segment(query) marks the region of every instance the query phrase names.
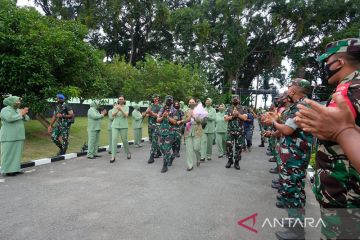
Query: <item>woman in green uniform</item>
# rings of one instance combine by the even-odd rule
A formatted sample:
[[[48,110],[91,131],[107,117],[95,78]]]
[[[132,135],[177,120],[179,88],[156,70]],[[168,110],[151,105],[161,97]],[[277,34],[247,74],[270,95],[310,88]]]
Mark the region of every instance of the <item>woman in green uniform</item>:
[[[118,102],[115,106],[112,112],[113,121],[112,126],[112,157],[110,161],[110,163],[116,162],[115,161],[115,159],[117,151],[117,144],[119,135],[120,135],[123,145],[125,152],[127,155],[127,159],[131,159],[131,155],[129,151],[128,136],[128,123],[129,107],[125,105],[125,99],[123,95],[119,95]]]
[[[189,171],[193,170],[193,166],[195,162],[195,160],[198,167],[200,165],[200,161],[201,153],[200,154],[201,147],[201,137],[203,133],[202,125],[201,124],[202,120],[198,119],[199,118],[194,118],[193,113],[193,111],[196,105],[197,105],[194,99],[190,99],[189,102],[190,109],[186,111],[185,116],[185,121],[186,123],[185,128],[185,132],[184,137],[185,135],[186,151],[186,157],[188,168],[187,166],[187,171]]]
[[[95,157],[99,157],[97,155],[96,156],[99,145],[99,141],[101,128],[101,121],[106,114],[107,112],[105,109],[100,113],[97,108],[99,106],[94,102],[93,101],[90,105],[90,109],[89,109],[87,114],[88,118],[88,128],[87,126],[88,134],[88,147],[87,158],[91,159],[95,159]]]
[[[133,105],[134,109],[132,113],[132,124],[134,132],[134,144],[136,148],[143,147],[141,146],[142,130],[143,120],[144,114],[140,114],[142,113],[139,111],[140,108],[138,104]]]
[[[216,142],[218,149],[218,157],[221,158],[222,158],[225,153],[226,145],[226,138],[228,123],[224,120],[225,112],[225,106],[224,104],[220,104],[219,107],[219,112],[216,113],[216,125],[215,129],[216,135]]]
[[[25,131],[24,122],[29,120],[28,114],[28,108],[19,109],[21,102],[19,97],[15,96],[11,96],[4,99],[3,103],[5,106],[1,111],[0,115],[2,126],[0,130],[1,154],[1,174],[8,176],[14,176],[17,174],[23,173],[20,170],[25,138]]]

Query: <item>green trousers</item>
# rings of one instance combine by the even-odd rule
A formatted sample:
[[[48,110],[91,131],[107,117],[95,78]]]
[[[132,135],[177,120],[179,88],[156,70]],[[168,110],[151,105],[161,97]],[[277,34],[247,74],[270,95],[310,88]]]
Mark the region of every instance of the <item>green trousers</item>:
[[[101,130],[98,130],[94,131],[88,131],[88,146],[87,157],[94,157],[94,155],[96,155],[99,145],[100,131]]]
[[[203,133],[201,139],[201,157],[202,159],[207,158],[205,157],[211,158],[212,152],[212,147],[215,136],[215,133]]]
[[[112,128],[112,151],[111,149],[112,155],[112,159],[114,159],[116,155],[117,151],[117,146],[119,135],[120,135],[123,145],[125,153],[127,154],[129,153],[128,134],[128,129],[126,128]]]
[[[195,163],[199,161],[200,161],[201,153],[200,154],[201,144],[201,137],[189,136],[185,138],[186,148],[186,157],[188,168],[192,168],[194,164]]]
[[[142,128],[134,128],[134,145],[136,146],[140,145],[142,136]]]
[[[108,145],[109,143],[108,151],[110,151],[111,153],[112,149],[112,129],[110,129],[112,128],[108,129]]]
[[[223,133],[216,133],[216,138],[215,140],[218,148],[218,152],[219,156],[221,156],[225,155],[226,145],[226,135],[227,133],[225,132]]]
[[[18,141],[1,142],[1,173],[6,174],[4,173],[8,173],[19,172],[20,170],[22,157],[23,157],[24,140],[20,140]]]

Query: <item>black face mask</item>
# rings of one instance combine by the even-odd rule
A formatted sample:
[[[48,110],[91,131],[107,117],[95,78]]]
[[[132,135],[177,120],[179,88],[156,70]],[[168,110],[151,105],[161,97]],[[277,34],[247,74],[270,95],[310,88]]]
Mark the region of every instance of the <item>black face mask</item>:
[[[330,70],[331,65],[332,65],[336,62],[340,60],[338,59],[336,60],[335,60],[325,66],[324,69],[326,77],[326,79],[329,79],[330,78],[339,71],[341,70],[341,67],[335,70]]]
[[[166,101],[166,105],[170,107],[172,105],[172,101]]]

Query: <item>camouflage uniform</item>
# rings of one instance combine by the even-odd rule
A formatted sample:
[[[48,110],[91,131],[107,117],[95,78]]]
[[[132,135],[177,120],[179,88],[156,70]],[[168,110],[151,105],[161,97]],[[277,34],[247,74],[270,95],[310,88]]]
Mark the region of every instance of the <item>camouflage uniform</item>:
[[[304,104],[304,97],[289,107],[289,108],[283,116],[285,123],[285,125],[295,130],[291,135],[285,136],[281,139],[280,146],[280,158],[282,162],[281,164],[280,181],[282,185],[279,191],[281,197],[281,201],[288,210],[288,214],[290,218],[298,218],[304,220],[306,197],[304,189],[305,185],[306,170],[308,166],[311,155],[311,149],[313,138],[311,134],[305,132],[297,126],[294,120],[295,114],[298,110],[297,106],[300,104]],[[311,87],[309,82],[303,79],[296,79],[291,83],[296,84],[302,87]]]
[[[159,143],[161,151],[163,155],[164,163],[164,165],[169,166],[170,166],[175,157],[175,156],[172,152],[172,147],[174,139],[174,127],[175,126],[170,123],[168,118],[172,118],[174,118],[176,113],[176,109],[172,106],[168,107],[169,106],[166,106],[162,107],[158,114],[158,117],[162,117],[164,112],[166,111],[169,113],[168,117],[163,119],[160,124],[159,131]]]
[[[322,239],[359,239],[360,235],[360,174],[352,165],[340,146],[334,142],[318,140],[318,149],[316,158],[315,179],[313,190],[318,201],[321,207],[321,214],[326,226],[322,228]],[[355,117],[355,124],[360,127],[360,71],[355,71],[346,77],[337,87],[336,92],[339,92],[349,100],[349,106],[352,110]],[[319,57],[319,61],[324,61],[333,54],[337,52],[343,52],[360,51],[360,39],[345,39],[328,45],[325,53]],[[334,102],[330,100],[326,106],[333,107]],[[343,89],[348,87],[347,92]]]
[[[58,148],[63,150],[63,153],[65,153],[68,147],[69,141],[68,143],[69,134],[71,123],[69,123],[69,119],[65,118],[60,118],[56,117],[56,120],[55,125],[52,131],[51,138]],[[71,107],[64,103],[62,104],[57,104],[54,113],[55,117],[58,113],[64,114],[68,114],[69,111],[73,111]],[[59,139],[61,136],[61,140]]]
[[[226,140],[226,154],[228,158],[230,163],[232,164],[235,159],[235,163],[238,163],[241,159],[241,154],[243,146],[244,138],[243,120],[240,119],[240,118],[236,118],[231,120],[228,122],[228,128]],[[239,106],[232,106],[227,109],[226,115],[228,116],[232,116],[235,109],[240,113],[238,114],[245,114],[245,112],[242,107],[238,105]]]
[[[173,152],[175,155],[179,153],[180,152],[181,140],[183,125],[176,125],[174,126],[173,127],[174,131],[173,132],[173,139],[174,139],[172,148]],[[179,109],[177,110],[175,109],[176,112],[174,114],[174,120],[179,121],[183,120],[184,116],[184,112],[183,111]]]
[[[159,153],[160,149],[158,142],[158,130],[159,126],[156,121],[157,117],[149,116],[148,121],[148,131],[149,141],[151,142],[151,146],[150,155],[153,157]],[[150,108],[152,112],[157,113],[160,111],[161,107],[161,105],[160,104],[154,105],[156,104],[151,104]]]

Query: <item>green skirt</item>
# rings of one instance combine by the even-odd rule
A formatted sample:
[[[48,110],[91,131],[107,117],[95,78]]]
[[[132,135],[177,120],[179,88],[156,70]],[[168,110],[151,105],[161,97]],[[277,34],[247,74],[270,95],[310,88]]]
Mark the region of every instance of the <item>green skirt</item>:
[[[24,142],[24,140],[18,140],[20,141],[1,142],[1,173],[5,174],[6,173],[18,172],[20,171],[20,167],[23,154]]]

